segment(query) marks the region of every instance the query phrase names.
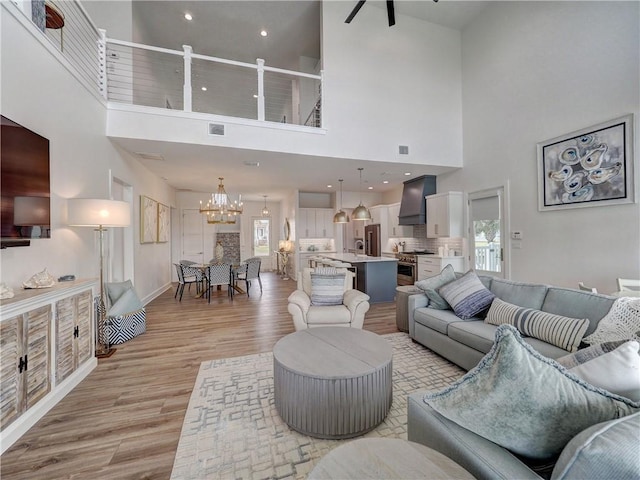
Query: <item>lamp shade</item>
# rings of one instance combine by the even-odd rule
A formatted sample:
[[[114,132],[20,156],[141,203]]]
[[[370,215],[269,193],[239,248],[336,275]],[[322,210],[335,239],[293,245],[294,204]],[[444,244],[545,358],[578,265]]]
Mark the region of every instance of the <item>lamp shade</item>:
[[[343,224],[349,222],[349,218],[348,214],[344,211],[340,210],[334,215],[333,219],[333,223]]]
[[[44,197],[16,196],[14,199],[14,225],[19,226],[45,226],[50,224],[50,197]]]
[[[353,210],[352,215],[352,219],[356,221],[368,221],[372,219],[370,212],[366,207],[361,204]]]
[[[102,199],[68,199],[68,224],[71,226],[81,226],[94,227],[98,226],[107,227],[125,227],[130,225],[131,220],[129,203],[121,201]]]

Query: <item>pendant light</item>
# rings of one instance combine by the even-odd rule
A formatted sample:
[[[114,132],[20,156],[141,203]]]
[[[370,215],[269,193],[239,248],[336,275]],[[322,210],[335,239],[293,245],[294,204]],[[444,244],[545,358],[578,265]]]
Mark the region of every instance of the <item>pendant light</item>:
[[[354,221],[369,221],[372,219],[370,211],[366,207],[362,205],[362,197],[361,193],[362,187],[362,172],[363,168],[361,167],[357,169],[360,171],[360,202],[358,206],[354,209],[352,213],[352,217]]]
[[[268,217],[270,214],[269,210],[266,204],[266,201],[267,195],[263,195],[264,199],[264,206],[262,210],[262,216],[264,217]]]
[[[333,223],[337,223],[341,224],[348,223],[350,220],[348,215],[344,211],[342,207],[343,203],[342,194],[342,185],[343,179],[339,179],[340,185],[340,208],[333,218]]]

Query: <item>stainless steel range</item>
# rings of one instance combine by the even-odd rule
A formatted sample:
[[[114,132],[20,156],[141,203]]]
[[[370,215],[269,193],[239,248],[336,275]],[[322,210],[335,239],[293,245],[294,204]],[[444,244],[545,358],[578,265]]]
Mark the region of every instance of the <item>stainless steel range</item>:
[[[418,255],[433,254],[432,252],[422,251],[415,251],[411,252],[400,252],[396,253],[396,258],[398,259],[397,276],[397,283],[399,286],[406,285],[413,285],[417,279],[417,259]]]

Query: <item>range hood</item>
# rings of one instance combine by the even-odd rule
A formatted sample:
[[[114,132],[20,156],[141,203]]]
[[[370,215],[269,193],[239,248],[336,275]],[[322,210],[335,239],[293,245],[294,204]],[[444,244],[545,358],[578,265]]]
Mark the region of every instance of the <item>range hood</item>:
[[[435,194],[436,192],[436,176],[424,175],[404,182],[404,186],[399,215],[399,225],[417,225],[426,224],[426,205],[425,196]]]

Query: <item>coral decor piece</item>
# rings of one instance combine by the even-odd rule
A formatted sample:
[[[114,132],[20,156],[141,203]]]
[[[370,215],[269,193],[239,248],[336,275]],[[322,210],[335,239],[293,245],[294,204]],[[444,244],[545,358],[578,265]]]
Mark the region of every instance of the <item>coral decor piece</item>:
[[[222,263],[222,262],[224,255],[224,249],[221,242],[219,241],[218,241],[214,250],[214,256],[217,264],[218,263]]]
[[[45,269],[40,272],[35,274],[25,282],[23,283],[23,287],[26,289],[47,288],[53,286],[56,282],[54,277]]]
[[[4,283],[0,283],[0,299],[9,299],[14,297],[15,295],[13,289],[9,287]]]

